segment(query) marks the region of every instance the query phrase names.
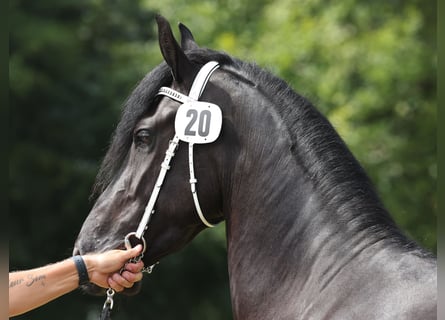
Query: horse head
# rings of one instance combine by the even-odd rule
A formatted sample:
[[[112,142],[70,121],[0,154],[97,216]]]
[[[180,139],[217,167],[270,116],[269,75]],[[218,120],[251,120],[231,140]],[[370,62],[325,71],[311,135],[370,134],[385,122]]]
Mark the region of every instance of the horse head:
[[[74,254],[82,254],[124,247],[124,237],[137,229],[146,209],[147,203],[155,189],[159,187],[159,193],[149,217],[148,229],[141,234],[146,245],[143,261],[147,265],[152,265],[164,256],[180,249],[206,227],[198,215],[191,190],[190,179],[189,154],[190,150],[185,142],[181,140],[172,150],[168,150],[175,135],[175,119],[179,107],[183,104],[171,98],[157,94],[162,86],[166,86],[179,93],[187,95],[197,74],[210,57],[203,60],[189,58],[185,52],[202,51],[195,42],[191,33],[184,25],[180,24],[182,40],[180,45],[176,42],[168,22],[158,15],[159,43],[165,62],[145,77],[130,96],[98,175],[95,190],[98,195],[95,203],[84,223],[75,244]],[[234,155],[225,153],[223,145],[230,143],[231,135],[225,124],[222,131],[214,142],[195,146],[193,150],[195,175],[199,181],[195,188],[199,197],[199,206],[208,222],[214,224],[223,220],[223,181],[227,174],[225,162]],[[210,81],[207,85],[200,100],[209,101],[221,105],[229,105],[229,97],[219,88]],[[188,124],[197,126],[195,130],[208,130],[208,120],[204,114],[201,125],[198,118]],[[162,186],[158,187],[160,170],[165,166],[166,174]],[[164,163],[166,153],[175,153],[169,165]],[[89,287],[92,294],[98,288]],[[131,238],[132,243],[142,239]],[[223,110],[224,122],[228,121]],[[220,60],[228,57],[221,55]]]

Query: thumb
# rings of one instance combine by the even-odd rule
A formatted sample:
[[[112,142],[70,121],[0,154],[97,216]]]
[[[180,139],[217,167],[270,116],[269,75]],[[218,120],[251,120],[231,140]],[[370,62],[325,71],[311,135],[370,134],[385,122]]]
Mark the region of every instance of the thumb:
[[[139,244],[133,248],[129,249],[130,250],[125,251],[125,258],[128,259],[138,256],[142,251],[142,246],[143,245]]]

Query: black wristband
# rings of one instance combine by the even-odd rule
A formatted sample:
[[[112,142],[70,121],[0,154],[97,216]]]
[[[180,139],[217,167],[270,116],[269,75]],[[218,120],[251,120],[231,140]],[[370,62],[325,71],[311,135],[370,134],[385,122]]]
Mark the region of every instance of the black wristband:
[[[76,268],[78,272],[79,278],[79,285],[83,285],[89,283],[89,278],[86,266],[82,256],[78,255],[74,256],[73,257],[73,258]]]

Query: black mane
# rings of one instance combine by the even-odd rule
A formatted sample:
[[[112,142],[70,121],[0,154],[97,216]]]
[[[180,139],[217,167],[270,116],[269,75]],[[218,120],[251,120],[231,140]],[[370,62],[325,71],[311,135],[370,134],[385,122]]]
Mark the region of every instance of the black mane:
[[[373,237],[370,241],[379,241],[383,240],[394,244],[401,249],[415,252],[420,256],[434,257],[433,255],[419,247],[415,242],[405,237],[385,208],[365,171],[356,159],[328,120],[304,97],[293,90],[286,82],[254,64],[237,60],[236,63],[243,77],[256,84],[257,88],[271,101],[285,124],[293,143],[291,150],[296,160],[304,170],[321,196],[324,207],[338,215],[339,221],[347,221],[351,228],[359,232],[367,229]]]
[[[321,189],[326,198],[334,199],[342,204],[357,197],[357,204],[362,203],[361,207],[367,202],[371,202],[377,209],[385,211],[367,175],[328,120],[304,97],[295,92],[287,83],[253,64],[244,63],[242,67],[248,79],[256,83],[260,91],[271,100],[286,126],[293,143],[291,150],[299,163],[304,169],[316,187]],[[342,199],[341,195],[347,195],[348,199]],[[392,222],[388,215],[384,214],[385,218]]]

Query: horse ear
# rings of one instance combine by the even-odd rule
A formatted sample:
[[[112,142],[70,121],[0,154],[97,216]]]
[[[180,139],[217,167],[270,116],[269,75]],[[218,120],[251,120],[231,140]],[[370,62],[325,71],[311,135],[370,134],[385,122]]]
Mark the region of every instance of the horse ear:
[[[181,48],[178,44],[173,35],[169,22],[161,15],[157,15],[156,19],[158,26],[158,32],[160,49],[166,63],[170,66],[174,79],[179,83],[184,81],[187,76],[192,76],[193,70],[192,63],[188,59]]]
[[[184,51],[189,50],[198,49],[199,47],[195,41],[193,36],[191,32],[184,24],[180,23],[179,22],[179,27],[181,35],[181,46]]]

